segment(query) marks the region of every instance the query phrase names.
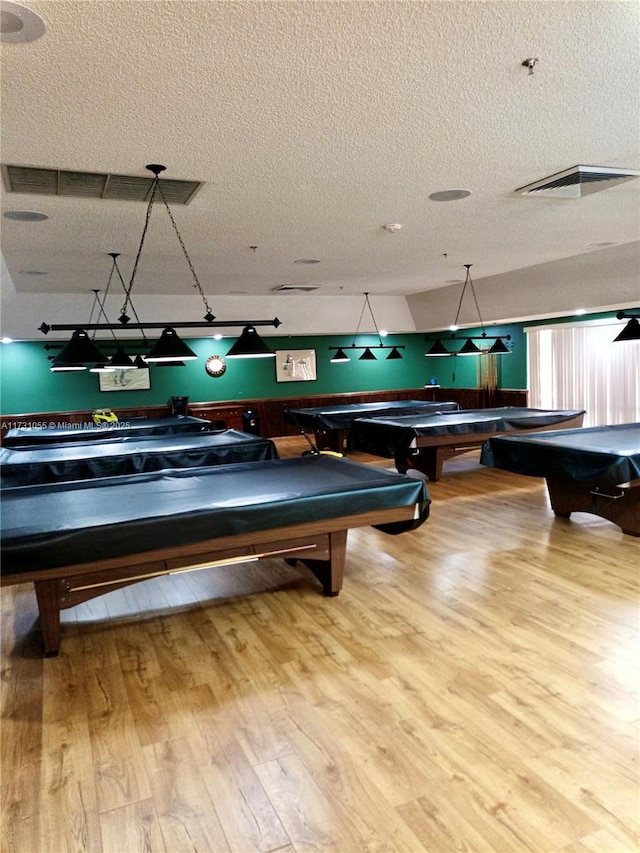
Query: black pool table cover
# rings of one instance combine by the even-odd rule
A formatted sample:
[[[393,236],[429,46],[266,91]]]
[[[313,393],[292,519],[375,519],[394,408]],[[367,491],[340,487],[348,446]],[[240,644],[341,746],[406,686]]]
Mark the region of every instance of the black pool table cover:
[[[449,436],[466,440],[473,438],[474,433],[496,433],[541,428],[571,420],[584,413],[584,410],[547,410],[519,407],[500,407],[495,408],[448,411],[425,416],[401,415],[396,417],[362,418],[354,420],[349,433],[349,448],[384,457],[391,457],[410,451],[420,437],[434,437]]]
[[[0,448],[0,482],[3,488],[142,473],[171,468],[189,468],[202,466],[261,461],[278,458],[278,453],[274,443],[270,440],[236,430],[228,429],[217,432],[189,433],[123,438],[117,441],[80,442],[57,445],[27,445],[15,448],[7,447]]]
[[[489,439],[483,447],[480,459],[481,464],[526,475],[545,478],[566,477],[574,480],[613,486],[640,478],[640,423],[554,431],[524,436],[501,436]]]
[[[135,418],[123,419],[117,422],[96,425],[89,422],[79,425],[75,428],[71,426],[20,427],[8,430],[3,439],[3,445],[8,447],[88,441],[107,440],[125,437],[149,435],[166,435],[186,432],[191,433],[210,431],[213,423],[205,419],[184,415],[173,415],[160,418]]]
[[[429,412],[457,410],[460,406],[455,402],[435,402],[415,400],[396,400],[379,402],[346,404],[326,407],[317,407],[285,409],[284,414],[284,421],[309,430],[329,430],[348,429],[356,418],[381,416],[387,413],[412,415],[425,414]]]
[[[112,558],[204,540],[327,519],[334,519],[377,510],[416,505],[412,521],[379,527],[390,534],[417,527],[427,518],[430,500],[424,481],[347,460],[323,456],[307,456],[298,458],[204,468],[198,468],[8,489],[2,493],[2,573],[7,576],[96,560]]]

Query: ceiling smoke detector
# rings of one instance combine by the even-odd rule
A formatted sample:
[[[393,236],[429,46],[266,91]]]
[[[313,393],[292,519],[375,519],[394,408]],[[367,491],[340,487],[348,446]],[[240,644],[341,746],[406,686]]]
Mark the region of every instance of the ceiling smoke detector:
[[[385,230],[389,231],[391,233],[396,233],[400,231],[403,226],[399,223],[388,223],[383,226]]]
[[[604,190],[630,180],[640,177],[640,171],[627,169],[577,165],[570,168],[515,190],[516,194],[545,197],[566,198],[578,198]]]

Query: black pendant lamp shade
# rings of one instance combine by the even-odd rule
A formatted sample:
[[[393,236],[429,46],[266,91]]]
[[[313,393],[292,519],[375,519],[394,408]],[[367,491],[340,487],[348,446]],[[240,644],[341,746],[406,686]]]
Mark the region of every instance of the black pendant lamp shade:
[[[467,339],[462,347],[458,352],[457,355],[477,355],[481,354],[481,350],[475,345],[471,339]]]
[[[368,361],[377,360],[375,355],[368,346],[366,347],[361,355],[360,355],[358,360],[366,360]]]
[[[402,356],[397,347],[394,346],[388,356],[386,360],[393,360],[402,359]]]
[[[110,361],[111,366],[115,369],[135,369],[136,365],[132,359],[127,354],[122,346],[118,346]]]
[[[346,363],[351,361],[349,357],[342,348],[338,348],[334,356],[330,359],[331,363]]]
[[[108,359],[92,340],[84,329],[76,329],[73,333],[71,339],[54,359],[52,367],[58,369],[86,369],[86,364],[97,363],[106,363]]]
[[[246,358],[275,357],[275,353],[264,341],[258,334],[254,326],[246,324],[240,336],[233,345],[227,354],[227,358]]]
[[[618,335],[614,338],[614,342],[632,341],[636,341],[640,340],[640,320],[635,316],[631,316],[627,323]]]
[[[455,354],[448,350],[444,345],[441,340],[436,340],[433,344],[430,349],[425,355],[428,356],[436,356],[438,357],[451,356]]]
[[[172,327],[167,327],[163,331],[160,337],[149,352],[145,357],[145,361],[153,363],[158,362],[174,362],[179,361],[194,360],[198,358],[197,354],[180,338]]]
[[[502,338],[498,337],[488,351],[489,354],[510,354],[511,350],[507,347]]]

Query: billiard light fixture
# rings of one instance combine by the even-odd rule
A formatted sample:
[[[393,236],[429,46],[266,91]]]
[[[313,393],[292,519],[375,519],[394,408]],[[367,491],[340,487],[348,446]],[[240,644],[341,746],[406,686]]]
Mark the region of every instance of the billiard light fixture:
[[[44,335],[51,331],[73,331],[72,339],[53,360],[53,368],[57,371],[86,369],[88,365],[107,361],[105,356],[89,336],[88,332],[111,331],[124,328],[140,330],[146,345],[144,330],[163,329],[162,334],[147,353],[136,363],[118,365],[118,369],[134,366],[148,366],[155,363],[168,365],[180,365],[189,360],[198,359],[197,354],[177,335],[176,328],[242,327],[243,331],[236,350],[232,347],[228,355],[235,357],[276,356],[257,333],[255,326],[272,326],[276,328],[281,324],[278,318],[264,320],[217,321],[210,308],[171,211],[159,177],[166,167],[158,164],[150,164],[145,167],[154,175],[143,229],[129,284],[125,285],[116,263],[117,253],[111,253],[125,293],[125,298],[117,323],[110,323],[105,314],[105,322],[88,323],[83,329],[76,324],[50,324],[43,322],[39,329]],[[162,200],[193,278],[195,288],[202,299],[205,309],[203,321],[171,321],[141,323],[133,305],[131,296],[156,195]],[[122,347],[118,353],[118,358],[124,361],[128,358]],[[136,322],[132,324],[128,309],[134,315]],[[104,299],[100,306],[104,313]]]
[[[75,329],[71,339],[62,349],[58,356],[52,358],[51,372],[68,372],[83,371],[91,364],[89,368],[91,372],[99,372],[112,371],[117,368],[111,366],[107,357],[83,329]],[[92,320],[96,307],[102,308],[98,289],[94,289],[94,298],[88,322]]]
[[[427,342],[433,344],[424,356],[433,357],[446,357],[490,354],[491,355],[511,353],[511,349],[505,344],[505,340],[510,341],[511,335],[493,336],[486,333],[473,283],[470,272],[471,264],[465,264],[466,276],[460,298],[454,322],[450,327],[452,334],[449,340],[465,341],[459,350],[449,350],[440,338],[434,340],[426,338]],[[469,287],[473,297],[482,331],[481,335],[460,335],[456,334],[461,309],[467,287]],[[484,348],[474,343],[476,341],[495,341],[490,347]]]
[[[352,341],[351,345],[333,346],[329,346],[329,350],[335,353],[330,359],[331,363],[346,363],[351,361],[351,357],[347,354],[347,350],[363,350],[357,360],[368,361],[378,360],[373,350],[390,350],[389,354],[386,356],[386,360],[395,360],[402,359],[402,354],[398,351],[405,348],[404,345],[383,345],[381,338],[382,333],[379,330],[370,304],[368,292],[364,292],[365,299],[357,326]],[[357,344],[356,341],[364,313],[367,308],[368,308],[378,339],[378,344]]]
[[[635,341],[640,340],[640,314],[631,314],[620,310],[615,317],[620,320],[628,318],[628,322],[618,335],[614,338],[614,342],[629,341]],[[631,310],[640,312],[640,308]]]

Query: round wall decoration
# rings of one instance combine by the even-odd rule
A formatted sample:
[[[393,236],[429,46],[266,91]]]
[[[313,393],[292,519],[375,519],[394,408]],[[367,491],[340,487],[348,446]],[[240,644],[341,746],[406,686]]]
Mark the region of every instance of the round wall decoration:
[[[226,370],[226,364],[223,358],[218,355],[212,355],[206,360],[205,367],[207,373],[213,377],[219,377],[223,375]]]

